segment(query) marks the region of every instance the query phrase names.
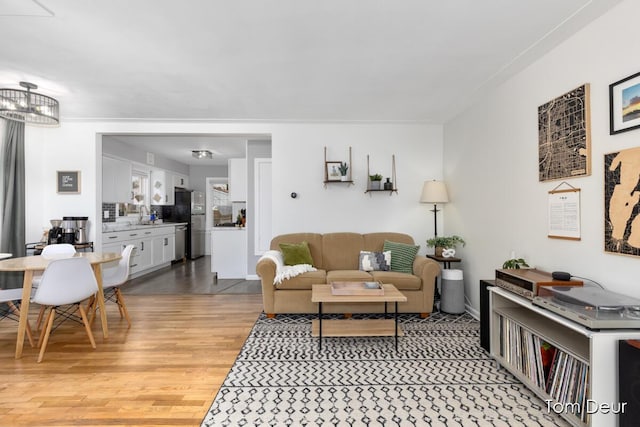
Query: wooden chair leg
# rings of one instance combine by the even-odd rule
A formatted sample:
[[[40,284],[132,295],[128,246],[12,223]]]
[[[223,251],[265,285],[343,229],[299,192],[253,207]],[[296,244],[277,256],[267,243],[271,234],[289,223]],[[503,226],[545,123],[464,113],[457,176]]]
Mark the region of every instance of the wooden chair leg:
[[[97,300],[96,299],[95,295],[93,295],[89,298],[86,309],[87,314],[91,314],[91,310],[95,309],[95,304]]]
[[[89,314],[89,324],[92,326],[95,320],[97,309],[98,309],[97,304],[97,299],[95,295],[91,297],[89,305],[87,309],[87,311]]]
[[[47,314],[45,322],[45,327],[41,328],[37,345],[37,348],[41,348],[43,342],[44,336],[46,332],[46,323],[48,323],[48,319],[49,319],[50,314],[51,313]],[[41,305],[41,310],[44,309],[46,309],[48,307],[42,306]]]
[[[32,330],[28,321],[27,319],[26,332],[31,348],[35,347],[35,344],[33,338]],[[11,301],[7,302],[7,303],[12,312],[19,318],[20,316],[20,311],[15,304]]]
[[[95,341],[92,333],[90,324],[87,318],[87,316],[85,310],[80,303],[79,305],[78,303],[78,309],[80,312],[83,322],[86,331],[91,343],[93,349],[97,348],[96,347]]]
[[[39,312],[36,322],[36,332],[40,329],[44,315],[46,308],[45,306],[41,306]]]
[[[43,328],[43,336],[39,342],[40,347],[41,347],[39,355],[37,361],[39,364],[43,359],[44,355],[48,342],[54,320],[56,311],[55,307],[51,307],[47,321],[46,328]]]
[[[116,300],[118,305],[120,309],[121,314],[121,318],[123,313],[128,323],[128,326],[131,327],[131,320],[128,313],[125,302],[124,303],[124,298],[119,288],[115,288]]]

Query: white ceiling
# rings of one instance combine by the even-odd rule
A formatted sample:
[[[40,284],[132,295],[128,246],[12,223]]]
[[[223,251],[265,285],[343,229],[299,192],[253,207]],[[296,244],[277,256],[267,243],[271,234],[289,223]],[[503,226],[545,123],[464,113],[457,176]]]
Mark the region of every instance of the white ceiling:
[[[622,0],[375,0],[112,0],[94,1],[43,0],[0,0],[0,87],[17,87],[20,80],[37,84],[40,92],[60,100],[62,120],[112,119],[143,120],[296,121],[376,121],[444,123],[495,87]]]

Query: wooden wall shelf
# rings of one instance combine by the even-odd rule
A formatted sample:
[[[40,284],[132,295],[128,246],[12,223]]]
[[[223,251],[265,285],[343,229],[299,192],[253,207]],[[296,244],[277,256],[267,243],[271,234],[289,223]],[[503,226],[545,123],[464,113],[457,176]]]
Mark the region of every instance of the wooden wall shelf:
[[[395,159],[395,155],[392,155],[392,172],[391,177],[393,188],[391,189],[383,189],[385,188],[375,189],[371,188],[371,181],[369,178],[370,174],[371,176],[369,162],[370,158],[367,154],[367,189],[365,190],[365,194],[368,193],[370,194],[374,192],[388,192],[390,196],[394,193],[398,194],[396,172]],[[384,182],[380,182],[381,185],[384,185]]]
[[[324,150],[324,179],[323,183],[325,188],[326,188],[328,184],[341,184],[354,185],[354,181],[352,179],[352,171],[353,167],[352,158],[352,148],[350,145],[348,152],[349,156],[348,165],[349,168],[347,172],[347,180],[329,180],[327,169],[327,148],[325,145]]]

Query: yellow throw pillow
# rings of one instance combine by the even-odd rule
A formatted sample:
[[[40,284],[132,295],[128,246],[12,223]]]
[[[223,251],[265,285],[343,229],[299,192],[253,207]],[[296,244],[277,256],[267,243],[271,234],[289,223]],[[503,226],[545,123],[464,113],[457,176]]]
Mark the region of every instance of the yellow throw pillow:
[[[282,251],[284,264],[289,265],[308,264],[313,266],[313,260],[309,248],[308,244],[305,240],[299,244],[295,244],[283,243],[279,244],[280,250]]]

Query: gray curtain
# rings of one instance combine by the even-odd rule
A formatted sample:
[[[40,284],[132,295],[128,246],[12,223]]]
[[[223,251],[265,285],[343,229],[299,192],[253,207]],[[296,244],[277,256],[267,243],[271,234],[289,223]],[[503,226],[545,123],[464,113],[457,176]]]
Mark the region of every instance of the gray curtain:
[[[8,120],[6,122],[4,142],[2,146],[2,167],[0,179],[4,190],[1,201],[2,205],[0,252],[12,253],[14,257],[26,256],[25,237],[25,166],[24,139],[25,127],[24,123]],[[15,288],[22,286],[23,273],[2,272],[0,278],[0,287]]]

